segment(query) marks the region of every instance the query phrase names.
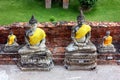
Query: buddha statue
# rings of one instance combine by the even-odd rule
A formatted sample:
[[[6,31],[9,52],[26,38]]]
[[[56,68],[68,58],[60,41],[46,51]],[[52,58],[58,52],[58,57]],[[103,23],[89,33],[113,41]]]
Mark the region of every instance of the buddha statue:
[[[17,38],[13,33],[11,30],[8,36],[7,42],[4,47],[3,51],[6,52],[17,52],[19,48],[19,44],[17,42]]]
[[[26,31],[25,35],[25,39],[26,45],[19,50],[18,52],[21,56],[21,61],[20,59],[19,65],[22,71],[23,70],[33,70],[31,69],[35,70],[33,69],[37,70],[35,69],[40,70],[49,70],[51,69],[53,64],[51,55],[51,51],[47,48],[45,44],[46,40],[45,37],[46,39],[46,34],[44,30],[40,28],[37,28],[37,21],[34,17],[33,15],[29,21],[28,28]]]
[[[100,44],[98,51],[101,52],[115,52],[116,50],[114,47],[113,43],[112,45],[112,36],[110,36],[110,31],[106,31],[106,35],[103,37],[102,44]]]
[[[45,40],[46,34],[47,33],[43,32],[45,31],[40,28],[37,28],[37,20],[33,18],[35,17],[33,15],[29,22],[28,26],[28,30],[26,30],[25,39],[26,44],[20,51],[19,49],[19,53],[23,52],[22,53],[26,52],[24,53],[29,52],[42,51],[40,50],[45,51],[46,49],[46,47],[45,43],[46,39]]]
[[[96,51],[96,47],[94,46],[90,40],[91,34],[91,27],[90,26],[85,24],[84,15],[83,17],[83,13],[81,10],[81,14],[77,17],[77,21],[78,25],[73,27],[72,29],[71,36],[73,42],[69,44],[66,48],[66,49],[69,53],[69,51],[84,50],[87,50]]]
[[[64,63],[65,68],[69,70],[73,70],[86,69],[90,69],[92,70],[96,68],[96,60],[97,56],[96,49],[95,45],[90,41],[91,33],[91,27],[89,25],[85,24],[84,16],[82,11],[81,9],[80,14],[77,18],[77,25],[72,28],[71,35],[72,41],[66,48]]]

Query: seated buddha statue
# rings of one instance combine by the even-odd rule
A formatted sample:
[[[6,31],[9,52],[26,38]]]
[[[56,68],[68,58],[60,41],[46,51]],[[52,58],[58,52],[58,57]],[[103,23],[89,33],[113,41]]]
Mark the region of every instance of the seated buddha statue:
[[[69,44],[66,48],[67,51],[71,51],[82,50],[87,50],[96,51],[96,47],[94,46],[90,40],[91,34],[91,27],[90,26],[85,24],[84,16],[82,10],[81,10],[80,14],[77,18],[77,23],[78,25],[73,27],[72,29],[71,36],[73,42]]]
[[[110,36],[110,31],[106,31],[106,34],[103,38],[102,43],[99,47],[98,51],[101,52],[115,52],[116,50],[114,47],[113,43],[112,45],[112,36]]]
[[[8,36],[7,43],[5,45],[4,49],[3,49],[6,53],[7,51],[10,52],[18,51],[19,47],[19,44],[17,43],[17,39],[15,35],[14,35],[12,31],[11,30]]]
[[[5,46],[14,46],[12,45],[17,46],[18,46],[17,39],[15,35],[14,35],[12,31],[11,30],[8,36],[7,42]]]
[[[97,56],[96,49],[95,45],[90,41],[91,33],[91,27],[89,25],[85,24],[85,22],[82,10],[81,9],[80,14],[77,18],[77,25],[72,28],[71,35],[72,41],[66,48],[64,63],[65,68],[69,70],[76,70],[87,69],[85,70],[89,69],[92,70],[96,68],[96,60]]]
[[[51,51],[47,48],[45,44],[46,40],[45,37],[46,39],[46,34],[44,30],[40,28],[37,27],[37,21],[34,17],[33,15],[29,21],[28,28],[25,33],[25,39],[26,45],[20,49],[19,49],[18,53],[19,53],[21,57],[20,58],[20,62],[19,60],[18,66],[19,66],[21,70],[50,70],[52,65],[53,65],[51,54]]]
[[[26,52],[24,53],[29,52],[31,52],[32,50],[32,52],[44,50],[43,51],[46,49],[45,40],[46,42],[45,36],[46,38],[46,33],[44,32],[45,31],[40,28],[37,28],[37,20],[33,18],[35,17],[33,15],[29,22],[28,26],[28,30],[26,30],[25,36],[25,40],[26,44],[23,48],[19,50],[20,54],[22,51],[22,53]]]

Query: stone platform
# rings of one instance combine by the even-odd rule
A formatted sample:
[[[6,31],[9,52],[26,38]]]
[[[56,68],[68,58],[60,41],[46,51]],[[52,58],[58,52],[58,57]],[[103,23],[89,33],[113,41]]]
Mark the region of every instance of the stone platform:
[[[64,65],[66,69],[71,70],[84,70],[82,69],[87,70],[85,69],[89,70],[92,70],[96,68],[97,64],[96,62],[97,58],[97,53],[95,52],[86,53],[88,52],[81,53],[83,52],[77,51],[78,52],[74,51],[76,52],[73,52],[69,53],[71,52],[66,52],[65,55],[65,60],[64,61],[65,65]]]

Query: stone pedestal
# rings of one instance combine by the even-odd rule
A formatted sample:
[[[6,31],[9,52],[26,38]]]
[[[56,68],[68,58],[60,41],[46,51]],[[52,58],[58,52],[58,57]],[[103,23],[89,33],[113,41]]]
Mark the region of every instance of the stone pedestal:
[[[20,53],[20,58],[18,62],[18,66],[20,69],[25,71],[30,70],[34,70],[47,71],[51,70],[53,68],[53,64],[52,57],[50,56],[52,56],[51,52],[47,49],[44,51],[40,51],[28,53],[22,53],[24,54]]]
[[[67,52],[65,54],[65,60],[64,61],[65,65],[64,65],[66,69],[71,70],[80,70],[82,69],[87,70],[85,69],[89,70],[92,70],[96,68],[97,60],[96,62],[97,58],[97,53],[95,51],[91,51],[91,52],[86,50],[82,51],[84,50],[79,51],[81,50],[77,51]]]
[[[12,53],[18,52],[18,50],[23,46],[4,46],[3,48],[3,52],[7,52]]]
[[[63,0],[63,7],[64,9],[68,9],[69,4],[69,0]]]
[[[46,8],[51,8],[51,0],[45,0],[45,4]]]
[[[99,46],[98,48],[98,52],[101,53],[112,52],[116,52],[116,50],[113,44],[109,45],[111,46]]]

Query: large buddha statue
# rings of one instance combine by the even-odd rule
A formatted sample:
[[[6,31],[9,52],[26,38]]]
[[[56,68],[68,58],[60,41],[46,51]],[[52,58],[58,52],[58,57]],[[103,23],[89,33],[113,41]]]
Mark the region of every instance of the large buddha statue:
[[[51,69],[53,64],[50,49],[49,51],[45,44],[46,40],[45,37],[46,39],[46,34],[44,30],[40,28],[37,28],[37,21],[34,17],[33,15],[29,21],[28,28],[26,31],[25,35],[25,39],[26,45],[19,50],[18,52],[21,56],[21,58],[19,64],[20,68],[23,70],[49,70]]]
[[[37,28],[37,20],[33,18],[35,17],[33,15],[29,22],[28,26],[28,30],[26,30],[25,39],[26,44],[20,51],[19,49],[19,53],[23,52],[22,53],[26,52],[24,53],[28,52],[32,52],[30,51],[34,52],[39,50],[40,52],[41,50],[45,51],[46,49],[45,40],[46,42],[45,36],[46,38],[46,34],[43,29],[39,28]]]
[[[13,33],[11,30],[8,36],[7,43],[6,43],[4,48],[3,51],[6,52],[17,52],[19,48],[19,44],[17,42],[17,38]]]
[[[85,24],[84,16],[83,15],[82,10],[80,16],[77,17],[77,21],[78,25],[73,27],[72,30],[71,37],[73,42],[69,44],[66,48],[67,51],[71,51],[82,50],[86,49],[87,50],[88,49],[92,51],[96,51],[96,47],[92,44],[90,40],[91,34],[91,27],[89,25]]]
[[[72,40],[72,41],[66,48],[64,63],[65,63],[64,65],[66,69],[72,70],[83,69],[95,69],[96,67],[96,60],[97,56],[96,58],[97,53],[96,52],[96,48],[94,44],[90,41],[91,33],[91,27],[89,25],[85,24],[84,16],[82,11],[81,9],[80,14],[77,18],[77,25],[72,28],[71,36]]]
[[[116,50],[114,47],[113,43],[112,45],[112,36],[110,36],[110,31],[106,31],[106,35],[103,37],[102,44],[100,44],[98,51],[101,52],[115,52]]]

